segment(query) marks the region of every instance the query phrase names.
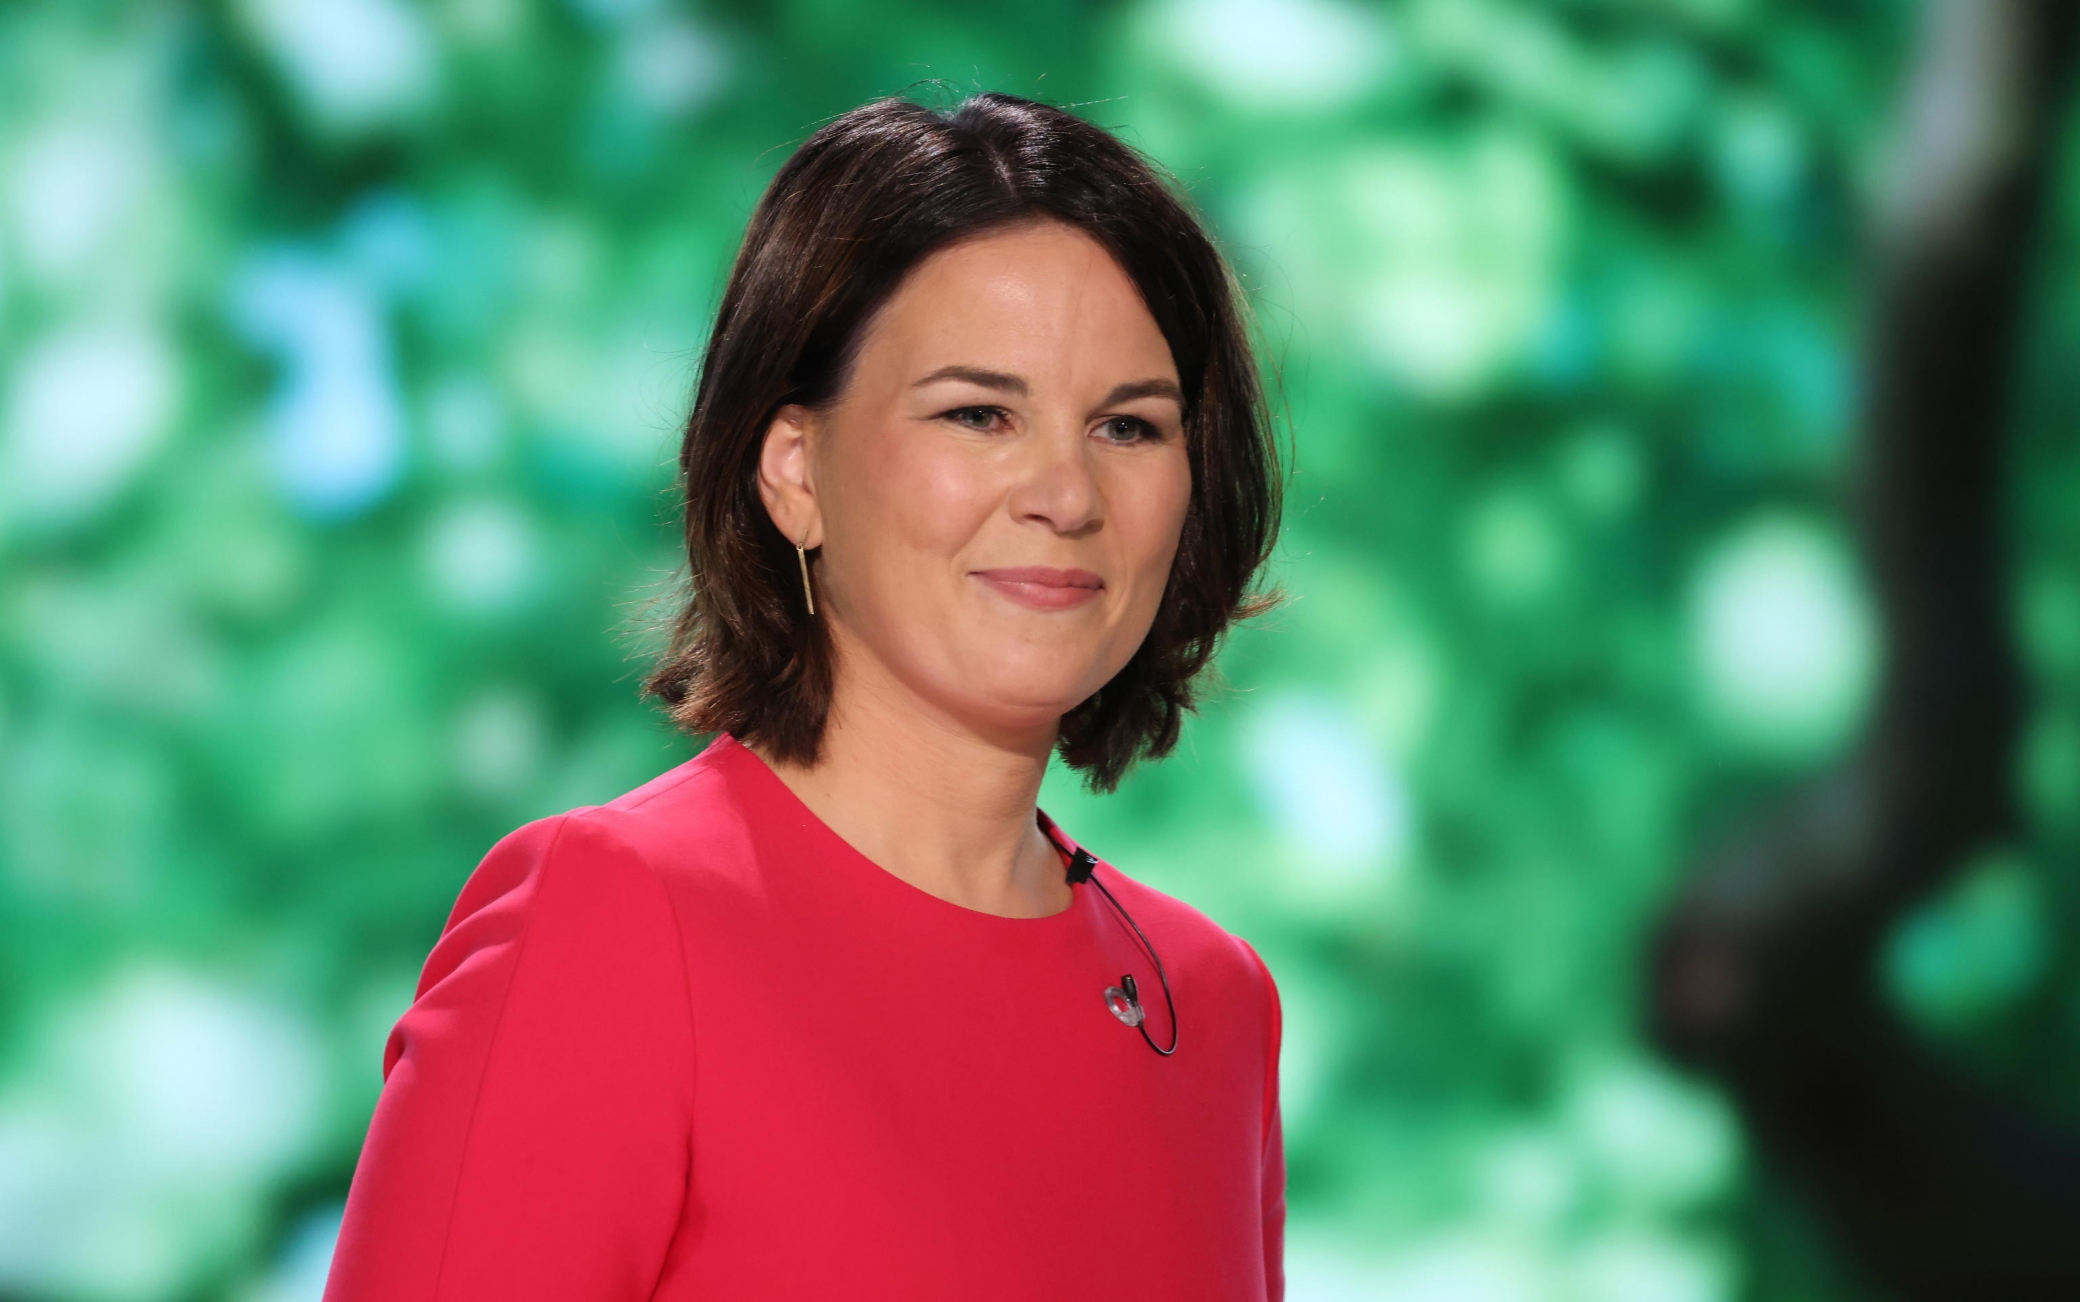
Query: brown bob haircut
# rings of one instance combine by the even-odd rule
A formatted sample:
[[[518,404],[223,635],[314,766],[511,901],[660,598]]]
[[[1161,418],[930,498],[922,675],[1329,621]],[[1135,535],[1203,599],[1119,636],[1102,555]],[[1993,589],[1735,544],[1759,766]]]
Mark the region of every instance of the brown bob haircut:
[[[875,314],[919,261],[960,241],[1044,219],[1065,223],[1095,238],[1131,278],[1168,343],[1186,399],[1184,428],[1193,482],[1178,551],[1153,626],[1136,654],[1109,682],[1063,717],[1056,751],[1096,791],[1110,791],[1138,757],[1168,755],[1196,698],[1194,684],[1233,622],[1267,611],[1282,595],[1251,591],[1278,532],[1280,467],[1235,277],[1186,203],[1154,165],[1111,133],[1057,107],[1001,93],[980,93],[945,111],[897,97],[870,102],[822,125],[778,170],[752,216],[712,327],[681,449],[688,592],[671,625],[669,644],[643,684],[690,733],[729,732],[791,763],[815,764],[833,691],[834,653],[826,624],[805,610],[793,545],[772,521],[757,489],[757,467],[770,421],[786,403],[825,410],[841,396],[862,339]]]

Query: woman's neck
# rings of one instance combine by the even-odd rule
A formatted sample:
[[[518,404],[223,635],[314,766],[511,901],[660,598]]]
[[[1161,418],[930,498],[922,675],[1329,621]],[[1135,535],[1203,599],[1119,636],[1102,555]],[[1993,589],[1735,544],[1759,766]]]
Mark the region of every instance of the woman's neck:
[[[1035,802],[1053,745],[1057,723],[1021,732],[986,735],[926,703],[863,655],[842,662],[817,764],[812,768],[778,761],[754,741],[750,746],[812,812],[867,858],[920,890],[970,909],[1010,917],[1046,917],[1069,907],[1073,897],[1057,853],[1034,819]]]

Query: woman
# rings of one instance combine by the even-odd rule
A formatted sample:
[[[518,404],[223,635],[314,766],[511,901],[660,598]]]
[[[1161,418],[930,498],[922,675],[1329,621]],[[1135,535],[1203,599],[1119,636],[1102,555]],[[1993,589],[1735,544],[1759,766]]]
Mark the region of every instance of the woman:
[[[1189,211],[1130,148],[1062,110],[990,93],[943,114],[899,99],[868,104],[825,125],[779,170],[751,222],[713,329],[682,451],[691,596],[649,686],[689,731],[718,734],[696,757],[622,797],[526,825],[493,848],[466,885],[386,1050],[385,1085],[354,1180],[326,1297],[334,1302],[440,1299],[1266,1299],[1282,1294],[1283,1168],[1276,1094],[1279,1010],[1271,977],[1246,943],[1087,853],[1034,804],[1052,752],[1107,791],[1136,757],[1169,752],[1198,674],[1229,624],[1270,604],[1249,590],[1275,532],[1277,467],[1231,276]]]

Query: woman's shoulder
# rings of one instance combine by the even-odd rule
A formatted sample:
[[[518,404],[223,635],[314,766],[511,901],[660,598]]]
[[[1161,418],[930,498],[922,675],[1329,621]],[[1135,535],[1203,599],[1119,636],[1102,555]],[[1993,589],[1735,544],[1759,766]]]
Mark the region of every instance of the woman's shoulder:
[[[516,858],[532,863],[590,863],[611,859],[642,865],[652,876],[677,878],[721,871],[745,861],[752,821],[741,784],[727,771],[725,748],[711,744],[693,757],[602,803],[578,806],[531,820],[503,836],[485,859]]]
[[[601,804],[579,806],[532,819],[497,838],[463,884],[444,929],[444,938],[466,946],[468,933],[503,918],[509,927],[540,909],[545,898],[560,901],[559,912],[580,914],[651,911],[672,880],[722,874],[745,860],[746,823],[741,805],[718,777],[712,748]]]
[[[1276,989],[1270,972],[1253,945],[1194,906],[1133,877],[1101,857],[1096,874],[1141,927],[1169,967],[1181,970],[1188,966],[1210,977],[1276,1001]]]
[[[498,838],[469,873],[421,970],[413,1009],[396,1028],[386,1049],[385,1076],[408,1050],[416,1027],[420,1040],[437,1034],[442,1009],[482,1028],[507,1021],[514,1005],[540,1013],[555,1025],[583,1023],[585,1007],[603,1001],[617,1007],[665,1003],[664,1016],[678,1016],[672,995],[682,958],[676,908],[652,857],[609,812],[609,806],[582,806],[529,821]]]

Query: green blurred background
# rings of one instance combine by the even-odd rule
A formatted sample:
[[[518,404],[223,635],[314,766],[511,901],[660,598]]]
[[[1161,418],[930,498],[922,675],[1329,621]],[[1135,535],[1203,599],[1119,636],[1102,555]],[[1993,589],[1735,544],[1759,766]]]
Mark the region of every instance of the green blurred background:
[[[1171,0],[1011,6],[572,0],[15,0],[0,7],[0,1299],[315,1299],[379,1075],[382,1043],[464,878],[493,840],[526,819],[609,798],[693,753],[637,696],[649,606],[674,578],[671,460],[707,318],[762,183],[818,122],[874,96],[1003,90],[1076,106],[1178,174],[1245,275],[1297,454],[1276,577],[1297,599],[1229,642],[1216,692],[1172,756],[1100,799],[1057,767],[1041,803],[1099,852],[1256,941],[1283,985],[1294,1302],[1701,1302],[1862,1297],[1794,1201],[1754,1165],[1726,1101],[1659,1063],[1638,1033],[1638,943],[1705,837],[1845,749],[1866,708],[1880,649],[1845,518],[1870,201],[1881,182],[1917,7],[1903,0]],[[2037,283],[2016,514],[2018,625],[2038,690],[2023,768],[2028,826],[1908,922],[1887,952],[1887,987],[1919,1025],[2012,1089],[2069,1113],[2080,1096],[2080,907],[2066,871],[2080,838],[2080,524],[2075,440],[2064,436],[2080,310],[2065,199]]]

